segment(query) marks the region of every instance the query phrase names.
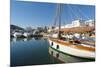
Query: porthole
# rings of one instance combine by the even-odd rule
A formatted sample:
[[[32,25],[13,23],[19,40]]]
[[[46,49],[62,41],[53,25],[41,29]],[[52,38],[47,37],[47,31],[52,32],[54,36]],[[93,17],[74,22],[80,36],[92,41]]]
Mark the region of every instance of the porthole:
[[[51,51],[51,55],[53,55],[53,51]]]
[[[59,57],[59,53],[57,53],[56,56],[57,59]]]
[[[59,45],[58,44],[56,48],[59,49]]]
[[[53,42],[52,41],[51,46],[53,46]]]

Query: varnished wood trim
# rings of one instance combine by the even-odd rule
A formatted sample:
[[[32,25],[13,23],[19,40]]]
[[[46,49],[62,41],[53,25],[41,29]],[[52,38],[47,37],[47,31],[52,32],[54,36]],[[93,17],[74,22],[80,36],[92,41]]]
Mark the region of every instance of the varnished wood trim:
[[[95,49],[95,48],[88,47],[79,45],[74,45],[71,43],[62,41],[57,39],[50,38],[48,39],[54,42],[58,43],[58,45],[62,45],[74,48],[82,50],[91,51],[93,51],[94,53]]]

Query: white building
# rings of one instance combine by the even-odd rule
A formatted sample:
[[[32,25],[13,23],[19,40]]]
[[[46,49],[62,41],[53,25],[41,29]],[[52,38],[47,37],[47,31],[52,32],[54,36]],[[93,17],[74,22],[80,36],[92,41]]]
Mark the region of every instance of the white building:
[[[67,24],[63,26],[60,27],[63,28],[68,28],[77,27],[88,26],[86,25],[90,26],[94,26],[95,25],[95,21],[93,20],[86,20],[88,21],[82,20],[74,20],[74,22],[73,20],[71,24]],[[55,30],[59,29],[59,27],[55,27]],[[51,28],[50,30],[52,30]]]
[[[85,23],[84,22],[86,21],[82,20],[74,20],[76,21],[72,21],[73,28],[74,27],[78,27],[85,26]]]
[[[85,24],[89,26],[95,26],[95,21],[93,20],[88,20],[84,22],[86,23]]]
[[[78,27],[85,26],[85,22],[84,24],[85,21],[81,20],[74,20],[74,22],[73,20],[71,24],[67,24],[63,26],[60,27],[62,28],[67,28]],[[57,29],[59,29],[59,27],[54,28]]]
[[[69,24],[65,25],[65,28],[72,28],[73,26],[73,24]]]
[[[48,32],[54,31],[53,30],[57,27],[52,27],[52,26],[48,28]]]

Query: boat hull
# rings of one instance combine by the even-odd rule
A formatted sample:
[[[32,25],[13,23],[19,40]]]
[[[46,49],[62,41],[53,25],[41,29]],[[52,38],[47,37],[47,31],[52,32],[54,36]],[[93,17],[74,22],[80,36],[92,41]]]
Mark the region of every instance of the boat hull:
[[[69,55],[56,50],[57,49],[55,49],[51,47],[47,48],[49,49],[49,53],[50,55],[58,60],[63,63],[71,63],[82,62],[86,62],[95,61],[95,59],[91,59],[91,60],[86,58],[86,59],[72,56]]]
[[[78,57],[91,59],[95,59],[95,51],[92,51],[80,49],[74,48],[76,46],[74,45],[69,46],[63,45],[60,43],[53,41],[49,39],[48,39],[51,47],[57,50],[70,55]]]

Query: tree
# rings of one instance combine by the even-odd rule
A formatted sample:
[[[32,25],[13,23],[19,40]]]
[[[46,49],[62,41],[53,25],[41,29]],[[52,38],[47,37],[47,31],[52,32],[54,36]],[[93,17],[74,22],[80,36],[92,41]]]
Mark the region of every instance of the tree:
[[[44,32],[47,33],[47,29],[48,30],[46,25],[44,28]]]

